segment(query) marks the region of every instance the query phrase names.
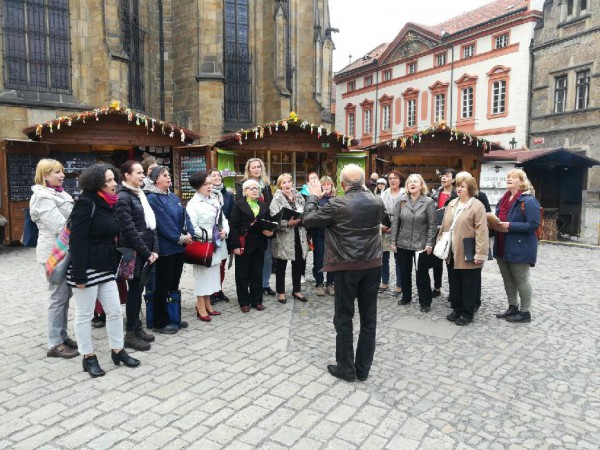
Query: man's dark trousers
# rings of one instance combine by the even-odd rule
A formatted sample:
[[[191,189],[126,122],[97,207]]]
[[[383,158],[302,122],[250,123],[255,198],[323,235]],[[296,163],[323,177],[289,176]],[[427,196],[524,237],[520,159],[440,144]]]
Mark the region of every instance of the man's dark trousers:
[[[360,377],[367,378],[372,363],[375,348],[377,313],[377,298],[381,272],[381,266],[370,269],[334,272],[335,282],[335,309],[333,322],[337,332],[336,341],[336,358],[337,364],[343,376],[349,378]],[[355,358],[353,347],[353,318],[355,310],[354,299],[357,299],[360,318],[360,330]]]

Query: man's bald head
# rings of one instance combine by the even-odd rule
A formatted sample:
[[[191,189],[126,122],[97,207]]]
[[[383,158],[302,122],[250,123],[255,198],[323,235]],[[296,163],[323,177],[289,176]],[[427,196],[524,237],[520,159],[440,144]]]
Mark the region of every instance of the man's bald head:
[[[361,167],[355,164],[350,164],[345,166],[342,170],[341,175],[341,180],[343,187],[345,191],[353,187],[364,187],[365,179],[365,173]]]

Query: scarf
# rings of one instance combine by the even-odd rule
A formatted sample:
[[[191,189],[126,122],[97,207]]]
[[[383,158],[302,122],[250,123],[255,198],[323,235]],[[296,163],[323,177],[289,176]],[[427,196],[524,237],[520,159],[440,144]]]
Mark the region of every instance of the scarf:
[[[56,191],[58,193],[62,193],[64,190],[63,186],[51,186],[47,185],[47,187],[52,189]]]
[[[225,185],[221,184],[217,186],[213,185],[212,187],[211,198],[212,198],[218,201],[219,205],[222,206],[224,205],[224,198],[222,192],[223,188],[224,190],[224,186]]]
[[[122,185],[136,195],[140,200],[143,208],[146,225],[148,229],[152,230],[156,230],[156,218],[154,212],[151,207],[142,189],[134,187],[123,181]]]
[[[97,193],[109,206],[113,207],[114,205],[118,200],[118,196],[115,194],[109,194],[103,191],[97,191]]]
[[[258,198],[257,200],[253,200],[248,197],[246,197],[247,202],[254,216],[257,217],[259,213],[260,209],[258,202]]]
[[[517,200],[521,195],[524,191],[519,190],[514,196],[512,200],[510,198],[512,192],[508,191],[504,194],[499,203],[498,210],[498,218],[503,222],[507,221],[510,210]],[[502,257],[504,256],[505,238],[505,233],[496,233],[497,249],[497,256]]]

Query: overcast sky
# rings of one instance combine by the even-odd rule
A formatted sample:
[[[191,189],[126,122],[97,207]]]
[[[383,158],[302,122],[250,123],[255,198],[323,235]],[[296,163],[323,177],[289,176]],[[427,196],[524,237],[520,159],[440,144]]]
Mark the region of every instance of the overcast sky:
[[[334,33],[333,37],[336,49],[333,58],[333,67],[334,73],[349,64],[349,55],[352,55],[352,60],[358,59],[383,42],[390,42],[395,38],[406,22],[414,22],[426,25],[434,25],[466,12],[477,8],[490,2],[489,0],[460,0],[456,2],[445,0],[329,0],[331,26],[339,29],[340,33]],[[541,10],[544,0],[533,0],[532,6]]]

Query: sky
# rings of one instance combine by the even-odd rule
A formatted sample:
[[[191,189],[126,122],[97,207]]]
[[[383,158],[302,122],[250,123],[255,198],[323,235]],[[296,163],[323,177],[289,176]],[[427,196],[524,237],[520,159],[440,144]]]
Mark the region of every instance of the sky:
[[[349,55],[355,60],[363,56],[381,43],[390,42],[395,38],[406,22],[414,22],[426,25],[434,25],[477,8],[490,2],[490,0],[460,0],[456,2],[444,0],[329,0],[331,26],[341,31],[332,35],[336,47],[333,58],[333,72],[339,71],[349,63]],[[532,0],[532,7],[542,10],[543,0]]]

